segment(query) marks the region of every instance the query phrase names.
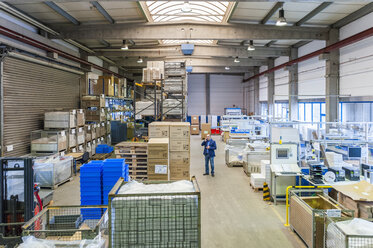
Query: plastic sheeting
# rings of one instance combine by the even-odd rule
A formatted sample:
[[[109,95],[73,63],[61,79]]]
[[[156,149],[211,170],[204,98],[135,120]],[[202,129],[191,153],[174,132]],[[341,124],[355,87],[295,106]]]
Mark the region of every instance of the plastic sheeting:
[[[126,184],[119,189],[118,194],[128,194],[149,193],[170,193],[191,192],[195,192],[195,190],[192,182],[185,180],[181,180],[183,181],[178,181],[173,183],[161,184],[145,184],[134,181],[131,182]]]
[[[66,180],[72,176],[72,168],[73,158],[69,156],[51,156],[44,158],[35,160],[34,165],[35,182],[39,183],[41,187],[51,187],[65,180]]]
[[[23,244],[20,244],[19,248],[58,248],[56,247],[63,248],[73,247],[86,248],[104,248],[105,246],[105,240],[99,235],[92,240],[67,241],[57,241],[38,239],[33,236],[28,236],[22,237]]]
[[[333,223],[329,224],[327,231],[326,246],[327,248],[346,247],[350,248],[367,247],[373,247],[373,223],[369,221],[358,218],[353,218],[355,219]],[[358,235],[353,237],[348,238],[348,246],[346,246],[347,238],[348,235]],[[370,236],[364,236],[368,234]]]

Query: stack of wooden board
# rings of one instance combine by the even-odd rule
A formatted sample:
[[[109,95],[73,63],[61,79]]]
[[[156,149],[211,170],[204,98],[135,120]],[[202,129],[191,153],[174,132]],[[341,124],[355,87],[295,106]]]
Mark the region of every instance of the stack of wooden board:
[[[126,164],[130,165],[129,166],[129,174],[131,178],[136,180],[147,179],[147,171],[148,173],[147,166],[148,161],[147,148],[147,143],[143,142],[121,142],[115,146],[115,150],[116,158],[125,158]]]

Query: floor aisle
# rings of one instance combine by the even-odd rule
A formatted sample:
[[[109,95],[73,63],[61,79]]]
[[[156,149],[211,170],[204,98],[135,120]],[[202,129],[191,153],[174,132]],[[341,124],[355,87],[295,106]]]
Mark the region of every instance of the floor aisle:
[[[215,165],[216,177],[207,176],[203,176],[204,170],[204,158],[202,154],[201,140],[199,136],[191,136],[191,175],[195,175],[200,186],[202,194],[202,248],[270,248],[274,247],[283,248],[288,248],[292,247],[301,248],[305,246],[302,242],[295,234],[284,227],[285,211],[284,205],[275,206],[262,201],[262,192],[255,192],[250,188],[249,179],[244,173],[242,167],[228,168],[225,164],[224,145],[219,136],[212,136],[217,143],[218,148],[216,152]],[[54,196],[54,205],[80,205],[79,176],[75,176],[72,182],[67,183],[56,189]]]
[[[244,173],[242,167],[229,168],[225,164],[224,145],[219,136],[211,136],[217,143],[217,148],[215,162],[215,177],[207,176],[203,176],[204,170],[204,158],[202,154],[201,140],[199,136],[191,136],[191,175],[195,175],[200,186],[202,194],[202,248],[216,247],[229,248],[264,248],[277,247],[281,248],[296,247],[306,247],[296,235],[285,228],[280,218],[284,219],[285,207],[282,205],[274,206],[262,201],[262,192],[255,192],[250,188],[249,179]]]

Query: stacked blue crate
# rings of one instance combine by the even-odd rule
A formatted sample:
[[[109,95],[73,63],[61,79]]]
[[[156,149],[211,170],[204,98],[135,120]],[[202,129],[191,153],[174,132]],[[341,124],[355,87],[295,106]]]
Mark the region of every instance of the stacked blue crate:
[[[88,163],[81,166],[80,169],[80,185],[81,205],[102,205],[102,185],[103,161],[96,160],[98,161],[92,161]],[[90,209],[81,209],[81,213],[83,216],[83,220],[88,219],[100,219],[102,215],[102,209],[98,208],[94,208]]]
[[[97,145],[96,149],[96,153],[102,154],[103,153],[109,153],[113,152],[114,148],[113,147],[106,144],[100,144],[98,145]]]
[[[103,161],[103,181],[102,179],[103,185],[103,204],[108,204],[108,194],[120,177],[123,177],[125,181],[128,181],[129,177],[129,171],[128,164],[125,164],[125,159],[107,159]]]

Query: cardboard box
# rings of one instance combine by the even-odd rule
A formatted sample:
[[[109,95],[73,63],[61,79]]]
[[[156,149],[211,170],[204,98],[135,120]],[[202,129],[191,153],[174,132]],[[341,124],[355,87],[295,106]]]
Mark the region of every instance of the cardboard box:
[[[171,165],[175,166],[179,165],[180,166],[189,166],[190,164],[190,152],[182,151],[173,151],[169,153],[170,159],[170,167]]]
[[[168,159],[169,141],[169,139],[167,138],[150,138],[148,144],[148,159]]]
[[[78,109],[76,110],[77,116],[77,126],[84,126],[85,124],[85,114],[83,109]]]
[[[148,176],[148,180],[169,180],[169,170],[168,159],[149,159],[148,157],[148,170],[147,172]]]
[[[192,115],[191,118],[191,124],[194,125],[199,125],[199,116],[197,115]]]
[[[97,83],[93,83],[93,93],[94,95],[98,95],[103,94],[107,96],[114,96],[114,76],[99,76]]]
[[[211,124],[207,123],[202,123],[201,126],[201,138],[204,139],[206,138],[207,134],[210,134],[211,136]]]
[[[105,101],[105,95],[101,94],[97,96],[90,95],[86,95],[82,97],[81,106],[81,107],[85,109],[91,107],[93,107],[104,108],[106,104]]]
[[[148,128],[149,138],[168,138],[169,136],[170,127],[169,126],[169,122],[153,122],[149,124]]]
[[[170,139],[185,139],[189,140],[190,138],[190,126],[189,122],[178,122],[180,123],[174,122],[176,123],[170,123]]]
[[[169,168],[170,180],[190,180],[190,167],[189,165],[179,166],[172,165],[170,164]]]
[[[170,139],[170,151],[190,151],[190,140],[188,139],[177,139],[179,140],[174,139]]]
[[[191,128],[191,135],[199,135],[199,125],[192,125],[190,126]]]

